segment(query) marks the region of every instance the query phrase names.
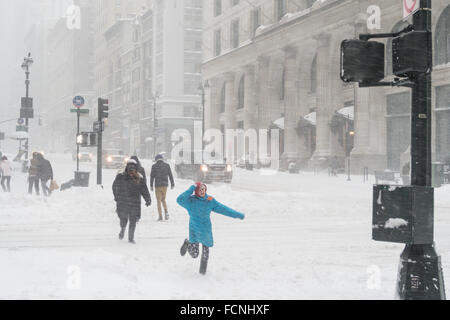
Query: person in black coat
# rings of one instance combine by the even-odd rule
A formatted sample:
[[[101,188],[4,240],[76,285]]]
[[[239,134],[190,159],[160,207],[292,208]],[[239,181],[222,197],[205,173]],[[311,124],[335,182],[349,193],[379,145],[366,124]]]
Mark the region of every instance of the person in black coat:
[[[147,181],[146,172],[144,168],[141,164],[137,156],[132,156],[130,159],[135,161],[137,163],[138,169],[138,173],[140,173],[143,177],[144,182],[147,183]]]
[[[169,164],[165,163],[162,155],[158,155],[155,159],[156,163],[152,167],[151,173],[150,182],[151,191],[154,191],[154,185],[156,189],[155,195],[156,193],[157,202],[159,217],[159,221],[163,221],[162,212],[162,206],[164,207],[165,213],[165,220],[169,220],[169,215],[166,200],[166,196],[169,184],[169,178],[171,185],[171,189],[174,189],[175,185],[174,180],[171,169]]]
[[[53,170],[50,161],[44,158],[44,156],[40,153],[38,153],[37,175],[40,180],[42,189],[45,197],[46,196],[47,197],[51,195],[51,191],[48,185],[47,185],[49,180],[52,181],[53,179]]]
[[[124,238],[125,230],[129,221],[128,239],[130,243],[135,243],[134,236],[137,222],[141,219],[141,197],[145,199],[145,204],[148,208],[151,204],[151,197],[146,183],[144,182],[143,177],[138,171],[138,165],[134,160],[130,160],[127,164],[125,171],[117,175],[112,187],[115,200],[117,204],[117,213],[119,217],[121,230],[119,236],[121,240]]]

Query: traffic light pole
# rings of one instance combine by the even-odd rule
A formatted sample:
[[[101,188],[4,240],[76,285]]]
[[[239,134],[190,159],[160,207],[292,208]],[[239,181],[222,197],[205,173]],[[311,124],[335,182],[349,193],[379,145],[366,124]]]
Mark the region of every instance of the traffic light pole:
[[[401,256],[397,287],[397,296],[403,300],[446,300],[441,260],[437,254],[433,243],[428,244],[407,244]],[[432,152],[431,148],[432,138],[432,67],[428,72],[419,74],[411,80],[415,83],[412,87],[411,144],[411,186],[432,187]],[[430,32],[428,43],[424,44],[423,50],[427,50],[428,65],[432,66],[432,40],[431,33],[432,29],[431,16],[431,0],[421,0],[421,9],[413,15],[414,30]]]
[[[77,137],[79,136],[80,132],[80,108],[77,108]],[[77,172],[79,172],[79,163],[80,145],[77,140],[77,156],[76,154],[77,162]]]
[[[25,126],[26,124],[27,134],[28,134],[27,138],[25,142],[25,160],[28,160],[29,156],[29,136],[30,132],[29,127],[29,119],[27,116],[25,120],[26,121]],[[29,78],[30,72],[29,73],[29,68],[27,65],[26,72],[26,78],[25,82],[26,86],[26,97],[28,100],[29,96],[29,88],[30,82]]]

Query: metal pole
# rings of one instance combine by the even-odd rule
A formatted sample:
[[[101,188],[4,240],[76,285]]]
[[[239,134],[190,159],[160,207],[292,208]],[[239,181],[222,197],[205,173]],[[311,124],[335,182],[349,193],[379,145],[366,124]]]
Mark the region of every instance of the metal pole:
[[[28,136],[25,142],[25,160],[28,160],[29,156],[29,136],[30,132],[29,127],[29,119],[30,118],[26,117],[26,121],[25,126],[26,124],[27,132]],[[30,73],[29,71],[29,67],[27,64],[26,69],[26,78],[25,82],[26,86],[26,97],[28,100],[29,96],[29,86],[30,82],[29,77]]]
[[[154,144],[153,153],[153,159],[157,158],[156,157],[156,149],[157,145],[156,136],[156,96],[154,96],[153,99],[153,146]]]
[[[202,164],[204,159],[204,157],[203,159],[205,147],[204,144],[205,126],[205,92],[203,87],[202,90]]]
[[[445,299],[445,293],[441,261],[434,248],[434,243],[426,244],[407,244],[401,256],[400,268],[397,287],[397,293],[400,299],[409,300],[421,300],[426,299],[441,300]],[[432,68],[426,73],[420,74],[412,79],[415,84],[412,89],[411,146],[411,186],[428,187],[432,186],[431,142],[432,112],[431,113],[432,102],[431,98],[432,78],[431,74]],[[422,50],[427,50],[428,60],[429,65],[432,66],[432,47],[431,0],[421,0],[421,9],[413,16],[414,31],[428,31],[430,34],[428,43],[424,44]]]
[[[77,108],[77,138],[80,133],[80,108]],[[79,153],[80,149],[78,141],[77,142],[77,172],[79,172]]]
[[[98,133],[98,137],[97,156],[97,185],[102,185],[102,139],[103,123],[101,118],[99,118],[100,129],[99,129]]]

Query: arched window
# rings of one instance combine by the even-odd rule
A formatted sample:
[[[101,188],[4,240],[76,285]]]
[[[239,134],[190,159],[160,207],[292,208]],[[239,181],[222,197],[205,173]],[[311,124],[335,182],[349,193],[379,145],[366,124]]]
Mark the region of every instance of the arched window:
[[[221,90],[220,101],[220,113],[224,113],[225,112],[226,94],[226,83],[224,83]]]
[[[237,108],[240,109],[244,108],[245,87],[245,76],[242,76],[239,83],[238,96],[238,104]]]
[[[386,49],[386,66],[385,70],[386,72],[386,76],[392,75],[393,71],[392,60],[392,38],[389,38],[387,42]],[[402,30],[408,26],[408,22],[402,20],[397,23],[394,27],[391,32],[394,33],[398,32]]]
[[[450,62],[450,6],[447,7],[439,18],[436,29],[435,44],[435,65],[440,65],[445,64]]]
[[[311,67],[310,80],[310,92],[311,94],[315,94],[317,91],[317,53],[314,58]]]

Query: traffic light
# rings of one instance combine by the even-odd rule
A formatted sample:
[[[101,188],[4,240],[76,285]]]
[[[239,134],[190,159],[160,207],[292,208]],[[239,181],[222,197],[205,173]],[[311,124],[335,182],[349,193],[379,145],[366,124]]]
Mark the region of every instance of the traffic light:
[[[77,144],[83,147],[84,147],[88,146],[89,142],[89,134],[87,133],[81,133],[77,135]]]
[[[426,73],[432,67],[431,63],[432,59],[429,55],[429,51],[424,49],[427,45],[431,46],[431,33],[426,31],[413,31],[402,35],[393,39],[392,43],[393,61],[393,74],[400,77],[409,77],[419,73]]]
[[[345,82],[374,83],[382,80],[385,76],[385,47],[384,43],[372,41],[356,40],[344,40],[341,44],[341,79]]]
[[[109,116],[109,100],[107,99],[98,98],[98,117],[100,122],[103,119],[107,119]]]
[[[93,132],[83,132],[77,135],[77,144],[81,147],[93,147],[97,146],[97,133]]]

